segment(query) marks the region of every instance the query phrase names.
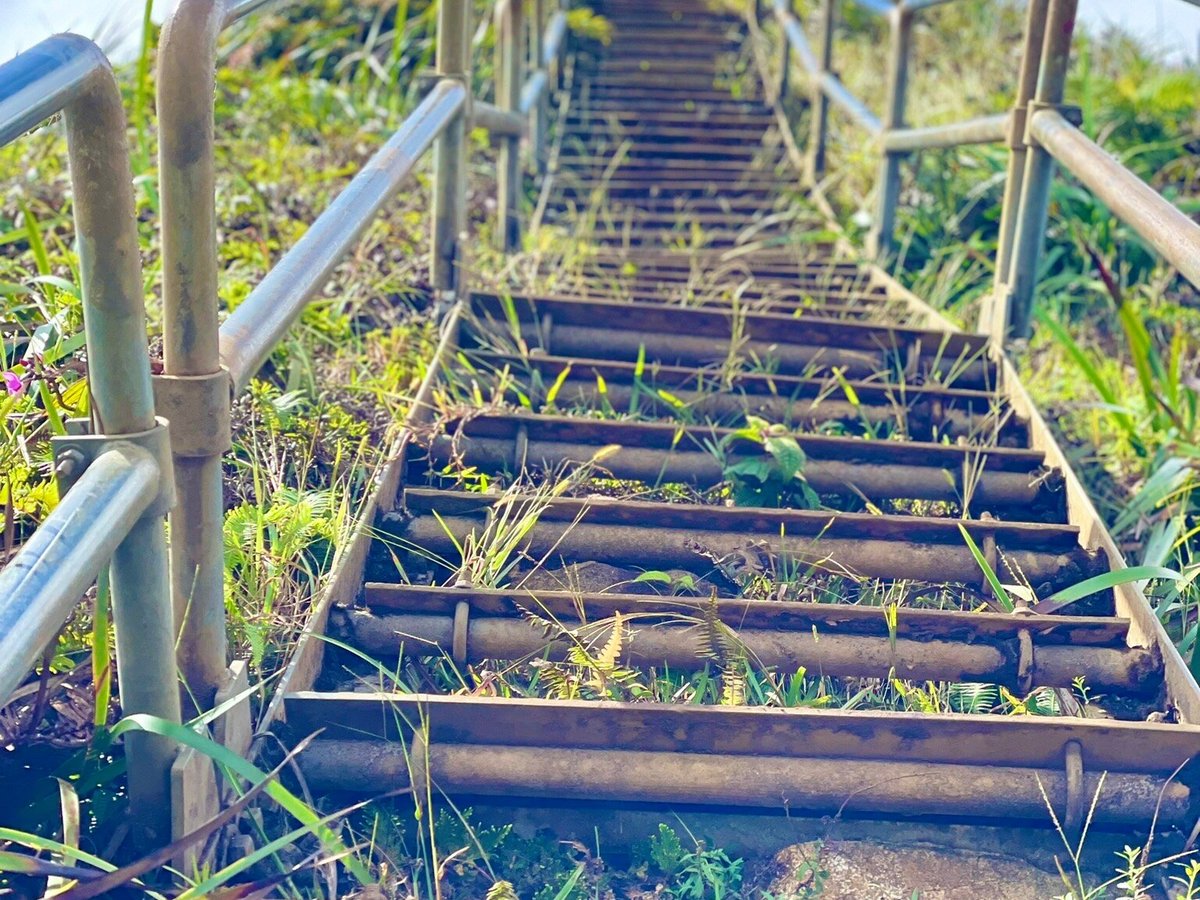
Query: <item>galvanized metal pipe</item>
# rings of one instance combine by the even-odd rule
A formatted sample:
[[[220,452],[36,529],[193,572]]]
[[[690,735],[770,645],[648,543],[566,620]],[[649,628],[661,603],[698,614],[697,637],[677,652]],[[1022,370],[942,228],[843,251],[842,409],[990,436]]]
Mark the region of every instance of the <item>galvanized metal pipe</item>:
[[[0,660],[0,703],[4,702],[54,639],[86,591],[155,496],[159,473],[153,458],[144,450],[129,444],[114,446],[95,460],[0,573]]]
[[[990,143],[1004,140],[1008,134],[1010,114],[997,114],[954,123],[916,128],[889,129],[883,137],[882,143],[884,150],[890,153],[909,153],[922,150],[951,148],[966,145]]]
[[[861,9],[875,16],[886,18],[893,16],[899,8],[897,4],[892,2],[892,0],[851,0]]]
[[[1049,5],[1049,0],[1029,0],[1026,17],[1024,45],[1016,97],[1010,119],[1008,140],[1010,148],[1001,212],[1001,219],[997,244],[993,292],[981,303],[978,331],[989,334],[999,344],[1003,342],[1008,326],[1010,272],[1026,166],[1027,150],[1025,142],[1028,107],[1036,92]]]
[[[1038,273],[1048,217],[1049,197],[1054,170],[1054,159],[1046,149],[1035,144],[1028,150],[1015,235],[1015,244],[1009,272],[1008,327],[1010,336],[1021,339],[1028,336]],[[1078,0],[1050,0],[1035,102],[1041,106],[1056,106],[1062,102],[1076,17]]]
[[[554,69],[558,64],[564,45],[567,29],[567,21],[566,14],[560,10],[555,12],[551,17],[546,29],[541,60],[541,67],[550,70]]]
[[[544,115],[538,110],[543,106],[548,88],[548,76],[546,71],[539,69],[531,74],[522,89],[517,111],[522,117],[528,114],[533,114],[534,122],[529,131],[534,134],[535,148],[535,155],[541,153],[538,149],[538,141],[544,142],[545,136]],[[538,127],[542,128],[542,134],[538,135]],[[539,115],[543,124],[539,126]],[[543,168],[539,164],[539,171]]]
[[[495,136],[514,136],[518,137],[524,134],[526,126],[524,117],[518,113],[502,110],[492,104],[477,100],[473,100],[471,104],[472,126],[485,128]]]
[[[821,67],[803,30],[801,23],[790,9],[787,0],[774,0],[773,10],[783,32],[785,41],[801,64],[811,84],[820,72]],[[809,89],[815,95],[815,86]]]
[[[222,22],[222,28],[227,27],[236,21],[272,3],[284,2],[284,0],[224,0],[225,12]]]
[[[7,143],[60,108],[64,114],[74,198],[75,233],[78,241],[94,430],[113,438],[150,431],[156,424],[146,337],[142,274],[123,102],[109,63],[95,43],[75,35],[55,35],[0,67],[0,140]],[[148,713],[177,723],[181,719],[174,658],[174,629],[167,582],[165,538],[161,516],[142,515],[118,547],[111,564],[121,702],[126,713]],[[169,768],[176,749],[172,741],[140,733],[127,739],[130,802],[139,838],[148,842],[164,839],[169,832]]]
[[[879,118],[857,97],[851,92],[833,72],[824,72],[821,77],[819,83],[822,95],[845,111],[853,121],[877,139],[883,132],[883,125]]]
[[[225,616],[223,522],[224,517],[222,456],[229,448],[230,413],[228,405],[207,404],[201,394],[211,377],[229,395],[228,376],[222,376],[219,344],[214,115],[215,67],[218,34],[228,22],[261,4],[232,4],[227,0],[183,0],[163,25],[158,51],[157,108],[159,123],[159,186],[162,210],[164,376],[178,388],[171,404],[160,387],[160,412],[174,423],[176,508],[170,513],[172,598],[178,630],[177,653],[182,678],[198,709],[207,709],[224,678],[228,655]],[[180,447],[184,427],[206,433],[206,446]]]
[[[913,15],[900,7],[891,7],[888,16],[890,28],[890,42],[888,68],[888,91],[882,127],[883,136],[904,126],[909,68],[909,58],[911,54]],[[896,215],[901,185],[901,167],[902,154],[887,149],[885,143],[879,176],[877,213],[868,238],[868,253],[877,258],[886,257],[892,249]]]
[[[106,59],[88,41],[81,51],[93,54],[97,66],[86,92],[64,108],[73,185],[75,230],[79,251],[93,423],[96,432],[114,437],[151,430],[156,423],[148,353],[139,244],[122,98]],[[121,703],[124,714],[147,713],[177,724],[181,719],[164,523],[160,514],[141,516],[114,554],[110,567]],[[169,771],[176,753],[175,743],[166,738],[142,732],[125,737],[130,804],[140,840],[147,844],[163,841],[169,833]],[[171,478],[170,473],[159,472],[159,479]]]
[[[840,815],[851,812],[939,815],[990,820],[1013,819],[1049,826],[1047,799],[1062,819],[1068,804],[1068,777],[1064,769],[865,759],[649,751],[636,749],[434,742],[413,760],[418,783],[428,776],[437,791],[512,799],[522,797],[667,804],[674,808],[691,803],[727,807],[754,807]],[[298,757],[307,782],[314,790],[371,793],[410,785],[410,750],[402,743],[321,739]],[[1100,795],[1092,821],[1099,826],[1135,822],[1190,823],[1188,786],[1156,775],[1115,772],[1088,772],[1069,791],[1087,798]]]
[[[1194,285],[1200,286],[1200,227],[1151,187],[1135,175],[1052,108],[1035,111],[1030,122],[1030,130],[1037,142],[1109,207],[1114,214],[1137,232],[1156,251]]]
[[[828,129],[829,100],[825,90],[825,78],[835,78],[831,72],[836,12],[836,0],[822,0],[820,19],[821,36],[817,58],[818,66],[812,81],[811,114],[808,156],[808,177],[815,183],[823,177],[826,165]]]
[[[521,111],[530,113],[532,117],[530,131],[532,138],[532,153],[535,170],[540,175],[546,172],[546,142],[548,126],[548,77],[547,70],[542,61],[545,54],[546,0],[533,0],[533,14],[530,32],[530,67],[533,71],[522,90]]]
[[[842,634],[814,626],[810,629],[732,628],[730,638],[754,665],[793,672],[800,668],[818,676],[979,682],[1018,687],[1020,654],[1019,641],[971,644],[955,639],[915,639],[881,635]],[[1032,683],[1037,686],[1070,687],[1082,675],[1092,689],[1150,696],[1161,689],[1161,674],[1153,652],[1143,649],[1086,647],[1052,644],[1037,646],[1032,658]],[[394,659],[403,645],[405,654],[450,655],[455,647],[456,619],[454,615],[352,611],[343,620],[344,636],[360,649],[380,659]],[[698,614],[690,621],[643,622],[639,619],[630,620],[622,634],[622,663],[637,667],[669,666],[687,671],[704,667],[711,659]],[[565,639],[549,640],[541,628],[514,613],[512,617],[470,615],[467,621],[464,662],[475,664],[487,659],[516,660],[535,657],[566,660],[573,643]],[[586,627],[571,621],[564,623],[592,646],[605,646],[612,633],[611,625]],[[621,611],[628,616],[642,612],[635,608]]]
[[[916,11],[934,7],[956,1],[954,0],[898,0],[898,5],[904,9],[910,11]]]
[[[386,143],[240,306],[231,314],[220,329],[221,358],[231,375],[235,392],[243,389],[308,303],[321,290],[346,253],[354,246],[381,208],[388,202],[408,177],[423,154],[448,125],[459,119],[466,101],[466,91],[461,82],[447,79],[439,83]]]
[[[456,80],[462,92],[460,103],[467,114],[454,116],[439,128],[434,167],[431,279],[434,289],[451,299],[462,292],[468,282],[467,273],[461,269],[467,260],[461,243],[465,236],[467,167],[466,146],[466,120],[471,115],[470,0],[442,0],[438,5],[436,53],[436,70],[442,78]]]
[[[523,0],[513,0],[496,9],[496,98],[499,108],[512,112],[520,112],[524,51]],[[497,238],[501,249],[506,252],[516,252],[521,244],[520,203],[523,184],[520,155],[520,140],[516,137],[510,137],[501,142],[497,172],[497,202],[499,217]]]

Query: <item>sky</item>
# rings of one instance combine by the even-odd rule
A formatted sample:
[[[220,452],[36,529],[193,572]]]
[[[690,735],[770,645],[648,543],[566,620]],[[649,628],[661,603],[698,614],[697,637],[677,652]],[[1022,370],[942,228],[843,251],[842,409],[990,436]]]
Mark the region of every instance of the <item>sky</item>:
[[[0,8],[5,14],[5,26],[0,33],[0,60],[4,60],[55,31],[74,30],[91,37],[101,36],[100,44],[116,59],[127,59],[135,53],[143,0],[0,0]],[[1143,38],[1165,57],[1175,61],[1196,60],[1200,39],[1200,8],[1182,0],[1080,0],[1081,17],[1086,27],[1101,28],[1110,23],[1119,24]],[[160,19],[176,0],[154,0],[156,19]]]

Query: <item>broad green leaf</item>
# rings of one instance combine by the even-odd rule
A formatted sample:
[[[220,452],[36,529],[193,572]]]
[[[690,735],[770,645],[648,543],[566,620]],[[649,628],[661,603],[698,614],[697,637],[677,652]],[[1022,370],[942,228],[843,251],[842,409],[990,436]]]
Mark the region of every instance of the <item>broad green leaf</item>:
[[[725,477],[738,478],[750,478],[760,482],[765,482],[771,476],[771,466],[764,458],[751,458],[739,461],[726,467],[724,471]]]
[[[772,436],[765,439],[764,446],[767,451],[775,460],[780,470],[780,475],[785,483],[790,481],[803,471],[806,461],[806,457],[795,438],[788,436]]]

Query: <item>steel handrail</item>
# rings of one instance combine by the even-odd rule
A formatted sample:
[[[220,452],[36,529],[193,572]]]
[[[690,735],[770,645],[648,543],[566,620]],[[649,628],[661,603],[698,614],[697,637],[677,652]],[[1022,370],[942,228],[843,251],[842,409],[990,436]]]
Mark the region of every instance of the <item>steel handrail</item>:
[[[942,149],[967,145],[993,143],[1005,140],[1009,133],[1011,114],[1003,113],[946,124],[913,128],[897,128],[885,132],[882,137],[882,147],[886,152],[905,153],[928,149]]]
[[[842,109],[853,121],[875,138],[881,138],[885,131],[883,123],[879,117],[874,114],[864,102],[850,91],[835,73],[823,72],[818,80],[819,88],[826,98]]]
[[[453,118],[459,114],[466,102],[466,89],[459,81],[445,80],[438,84],[381,149],[370,159],[348,185],[219,328],[221,363],[229,372],[235,394],[242,391],[313,298],[318,295],[337,267],[381,210],[407,180],[417,163]]]
[[[525,100],[501,90],[510,69],[516,86],[524,63],[519,3],[497,2],[498,23],[507,34],[496,41],[506,66],[498,68],[497,104],[474,101],[469,94],[471,18],[466,0],[446,0],[439,7],[436,69],[439,78],[429,95],[223,325],[219,325],[215,195],[214,95],[217,42],[223,29],[274,0],[183,0],[164,25],[157,59],[164,274],[164,373],[155,382],[159,410],[176,424],[172,431],[178,505],[171,518],[172,595],[179,624],[179,667],[198,708],[206,708],[226,676],[228,662],[224,599],[222,459],[230,446],[230,398],[243,388],[427,150],[436,144],[431,279],[438,294],[451,303],[465,277],[460,242],[465,225],[465,124],[486,127],[498,136],[512,176],[500,186],[501,232],[513,247],[520,229],[515,216],[520,147],[527,111],[544,114],[552,67],[563,50],[566,16],[560,9],[546,21],[539,64],[525,83]],[[534,130],[535,158],[540,159],[544,128]]]
[[[861,8],[892,23],[887,112],[881,120],[839,80],[831,65],[832,26],[837,0],[824,0],[822,8],[823,39],[819,54],[814,52],[787,0],[774,0],[773,11],[785,41],[784,70],[794,54],[810,78],[814,107],[810,152],[810,174],[815,180],[823,173],[829,101],[840,108],[857,124],[877,139],[883,153],[878,208],[869,238],[869,250],[877,256],[885,255],[891,246],[900,186],[899,160],[905,155],[920,150],[1006,141],[1011,150],[1003,204],[996,268],[996,290],[981,312],[980,326],[1002,342],[1008,334],[1021,338],[1028,334],[1038,261],[1044,237],[1054,160],[1063,165],[1194,285],[1200,286],[1200,227],[1081,132],[1060,111],[1078,0],[1030,0],[1027,14],[1025,48],[1014,111],[942,125],[914,128],[903,127],[912,14],[953,0],[851,0]],[[1200,0],[1185,1],[1200,7]]]
[[[86,592],[153,500],[159,472],[152,455],[129,443],[114,447],[97,457],[0,573],[0,661],[0,701],[9,697],[53,641]]]
[[[824,0],[822,12],[822,44],[819,54],[814,52],[796,15],[791,10],[789,0],[774,0],[772,10],[784,36],[783,87],[787,84],[786,71],[793,53],[809,77],[815,107],[809,174],[818,179],[823,171],[829,101],[841,109],[877,142],[882,153],[878,208],[868,239],[870,253],[884,257],[891,247],[898,202],[901,158],[919,150],[1001,141],[1007,136],[1007,115],[988,116],[950,124],[908,129],[904,124],[913,14],[954,0],[850,0],[865,11],[888,21],[891,29],[889,76],[885,116],[879,117],[843,83],[832,67],[833,18],[837,0]]]
[[[54,439],[63,500],[0,575],[0,701],[28,673],[32,660],[51,642],[104,564],[110,565],[121,701],[124,712],[149,714],[178,723],[181,717],[174,651],[174,624],[167,583],[167,555],[163,518],[171,499],[171,472],[164,424],[156,419],[147,349],[142,270],[122,97],[107,58],[93,42],[74,34],[51,37],[0,66],[0,144],[7,144],[54,113],[63,111],[68,145],[92,402],[92,432]],[[177,749],[173,742],[147,733],[126,737],[130,805],[139,839],[158,842],[169,835],[169,771]]]
[[[1030,132],[1040,145],[1108,207],[1115,216],[1127,224],[1194,286],[1200,287],[1200,226],[1083,133],[1056,109],[1039,109],[1030,118]]]

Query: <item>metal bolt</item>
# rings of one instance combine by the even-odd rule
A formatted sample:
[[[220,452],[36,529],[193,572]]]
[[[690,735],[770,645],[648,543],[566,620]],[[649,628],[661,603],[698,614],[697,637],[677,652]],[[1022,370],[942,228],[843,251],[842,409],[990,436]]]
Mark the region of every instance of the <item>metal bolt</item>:
[[[58,454],[54,471],[59,478],[71,478],[78,474],[85,462],[84,458],[81,452],[75,449],[69,449]]]

